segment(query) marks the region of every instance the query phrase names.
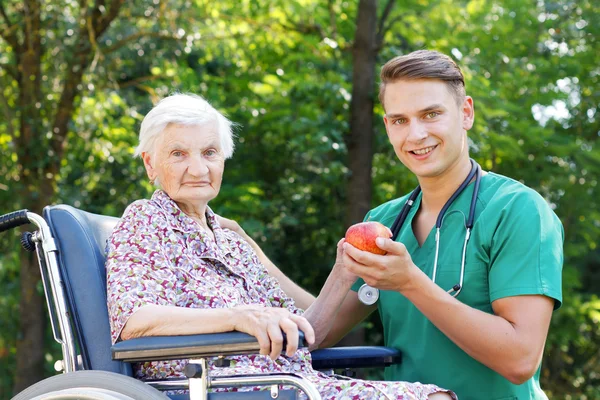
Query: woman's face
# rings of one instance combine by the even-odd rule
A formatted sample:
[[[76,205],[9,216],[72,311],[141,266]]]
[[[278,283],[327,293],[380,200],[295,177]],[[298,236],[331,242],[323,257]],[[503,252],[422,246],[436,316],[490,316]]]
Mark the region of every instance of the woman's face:
[[[172,124],[168,126],[160,137],[156,139],[153,157],[146,153],[141,154],[150,180],[158,179],[162,188],[175,202],[194,207],[195,206],[204,204],[216,197],[220,189],[224,167],[225,158],[221,149],[219,137],[216,128],[213,124],[198,126],[188,126]]]

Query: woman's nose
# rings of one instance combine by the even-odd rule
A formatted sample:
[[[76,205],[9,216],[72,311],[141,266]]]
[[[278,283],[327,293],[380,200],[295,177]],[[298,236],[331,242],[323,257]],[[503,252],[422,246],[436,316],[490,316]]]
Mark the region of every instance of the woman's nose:
[[[197,156],[195,155],[190,157],[190,162],[188,166],[188,173],[194,176],[202,176],[207,174],[209,170],[206,161],[202,156]]]

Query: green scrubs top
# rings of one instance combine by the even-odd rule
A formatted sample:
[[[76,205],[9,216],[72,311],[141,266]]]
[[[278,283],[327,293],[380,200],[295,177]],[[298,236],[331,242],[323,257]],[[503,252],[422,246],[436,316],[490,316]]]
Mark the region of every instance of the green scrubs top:
[[[561,277],[563,258],[563,233],[562,224],[546,202],[538,193],[516,181],[493,173],[489,173],[482,177],[476,207],[475,221],[467,249],[463,288],[457,299],[474,308],[493,314],[491,302],[501,298],[520,295],[544,295],[555,299],[555,310],[562,302]],[[386,380],[416,381],[435,384],[454,391],[461,400],[548,399],[539,386],[539,368],[534,377],[520,385],[514,385],[500,375],[469,356],[442,333],[410,302],[397,291],[381,291],[377,305],[384,328],[385,345],[400,349],[403,355],[402,363],[385,369]],[[442,225],[436,283],[447,291],[459,282],[462,250],[466,230],[465,226],[473,191],[471,183],[448,209]],[[412,230],[412,220],[421,203],[420,194],[396,239],[405,244],[415,264],[431,278],[435,253],[435,226],[420,248]],[[368,213],[365,219],[379,221],[390,228],[409,195],[379,206]],[[364,282],[360,278],[351,289],[357,291]]]

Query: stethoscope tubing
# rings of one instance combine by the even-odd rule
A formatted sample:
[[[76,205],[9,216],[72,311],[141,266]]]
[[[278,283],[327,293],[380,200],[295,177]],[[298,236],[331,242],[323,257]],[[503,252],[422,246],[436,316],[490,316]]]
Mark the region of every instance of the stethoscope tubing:
[[[442,208],[436,220],[436,232],[435,236],[436,248],[434,259],[434,265],[432,275],[432,280],[435,284],[436,279],[439,253],[440,233],[444,217],[446,212],[453,202],[466,188],[475,177],[474,188],[469,209],[469,213],[466,223],[466,230],[465,239],[463,245],[459,283],[451,288],[447,292],[455,297],[461,292],[463,288],[466,257],[466,249],[474,223],[476,204],[479,192],[482,173],[481,166],[474,160],[470,158],[471,166],[471,170],[466,178],[448,200]],[[421,191],[420,186],[417,186],[413,191],[399,213],[391,228],[392,234],[391,239],[395,241],[413,205]],[[379,297],[379,291],[365,284],[358,290],[358,295],[361,302],[368,305],[374,304]]]

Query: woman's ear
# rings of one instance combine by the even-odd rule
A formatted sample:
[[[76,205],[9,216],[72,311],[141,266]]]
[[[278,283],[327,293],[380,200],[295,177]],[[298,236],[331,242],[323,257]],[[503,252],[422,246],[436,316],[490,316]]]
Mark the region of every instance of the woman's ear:
[[[152,159],[151,155],[147,152],[142,152],[141,154],[148,177],[150,181],[154,181],[156,178],[157,173],[153,166]]]

